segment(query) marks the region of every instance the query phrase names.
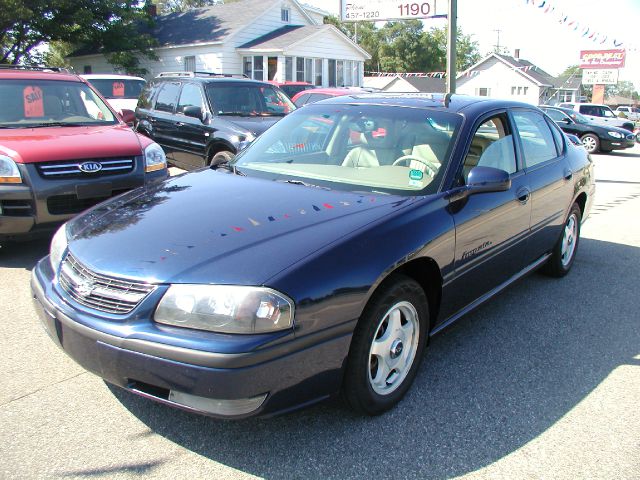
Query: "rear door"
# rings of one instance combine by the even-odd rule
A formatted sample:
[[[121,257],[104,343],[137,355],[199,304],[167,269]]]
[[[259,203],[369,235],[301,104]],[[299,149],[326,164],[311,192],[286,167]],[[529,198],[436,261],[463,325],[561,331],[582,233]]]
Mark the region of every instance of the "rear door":
[[[573,173],[567,160],[565,139],[553,122],[548,122],[542,114],[536,111],[524,109],[513,109],[512,116],[517,132],[516,137],[531,192],[531,235],[527,253],[527,262],[532,262],[552,249],[560,235],[573,194]]]
[[[512,184],[509,190],[501,192],[478,193],[452,203],[450,209],[456,229],[455,266],[454,280],[443,292],[443,318],[447,318],[504,282],[526,266],[531,207],[527,177],[516,157],[514,132],[505,110],[484,118],[477,125],[456,181],[457,186],[464,185],[470,170],[476,166],[484,166],[502,169],[509,172]]]

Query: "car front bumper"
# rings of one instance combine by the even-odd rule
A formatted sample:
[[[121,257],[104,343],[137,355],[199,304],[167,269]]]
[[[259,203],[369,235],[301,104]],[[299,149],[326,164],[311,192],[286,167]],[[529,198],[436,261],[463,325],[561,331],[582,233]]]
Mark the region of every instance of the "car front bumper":
[[[110,331],[96,327],[104,322],[104,318],[93,320],[74,305],[72,300],[60,296],[49,260],[46,256],[33,270],[31,284],[34,306],[46,331],[53,341],[85,369],[112,383],[144,397],[190,411],[222,418],[239,418],[256,415],[274,415],[321,401],[338,392],[342,379],[343,363],[351,341],[351,331],[342,327],[323,332],[319,338],[297,338],[290,332],[273,337],[268,347],[257,347],[252,351],[220,352],[216,340],[220,335],[209,332],[189,331],[199,349],[177,345],[171,335],[172,329],[155,329],[156,342],[136,336],[134,323],[154,323],[135,314],[135,321],[110,322]]]
[[[78,178],[58,179],[44,178],[38,174],[36,164],[20,164],[19,167],[23,180],[22,184],[0,184],[0,240],[9,240],[31,238],[49,232],[65,221],[96,204],[119,194],[141,186],[154,184],[168,177],[167,168],[145,174],[142,157],[137,157],[135,171],[98,178]]]

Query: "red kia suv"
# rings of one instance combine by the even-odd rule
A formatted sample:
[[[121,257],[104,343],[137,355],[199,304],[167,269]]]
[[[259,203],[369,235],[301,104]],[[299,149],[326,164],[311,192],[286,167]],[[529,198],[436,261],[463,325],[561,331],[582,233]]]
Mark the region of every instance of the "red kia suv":
[[[45,69],[1,68],[0,73],[0,182],[0,241],[27,238],[51,230],[74,215],[108,198],[137,187],[153,184],[167,178],[167,167],[165,154],[160,146],[148,138],[133,132],[93,88],[83,79],[70,73]],[[122,112],[125,116],[134,112]]]

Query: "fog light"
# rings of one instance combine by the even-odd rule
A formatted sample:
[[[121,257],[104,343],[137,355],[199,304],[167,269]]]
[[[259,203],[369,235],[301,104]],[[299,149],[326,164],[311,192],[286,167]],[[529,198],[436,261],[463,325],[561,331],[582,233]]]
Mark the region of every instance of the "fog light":
[[[250,413],[256,410],[262,405],[268,394],[264,394],[249,398],[228,400],[224,399],[214,399],[192,395],[172,390],[169,394],[169,401],[201,411],[217,415],[232,416],[242,415]]]

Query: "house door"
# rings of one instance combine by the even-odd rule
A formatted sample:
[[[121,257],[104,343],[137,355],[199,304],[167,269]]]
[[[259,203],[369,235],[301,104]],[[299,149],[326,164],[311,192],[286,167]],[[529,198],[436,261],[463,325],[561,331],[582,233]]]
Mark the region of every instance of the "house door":
[[[278,58],[276,57],[268,57],[268,80],[273,81],[275,78],[277,71]]]

